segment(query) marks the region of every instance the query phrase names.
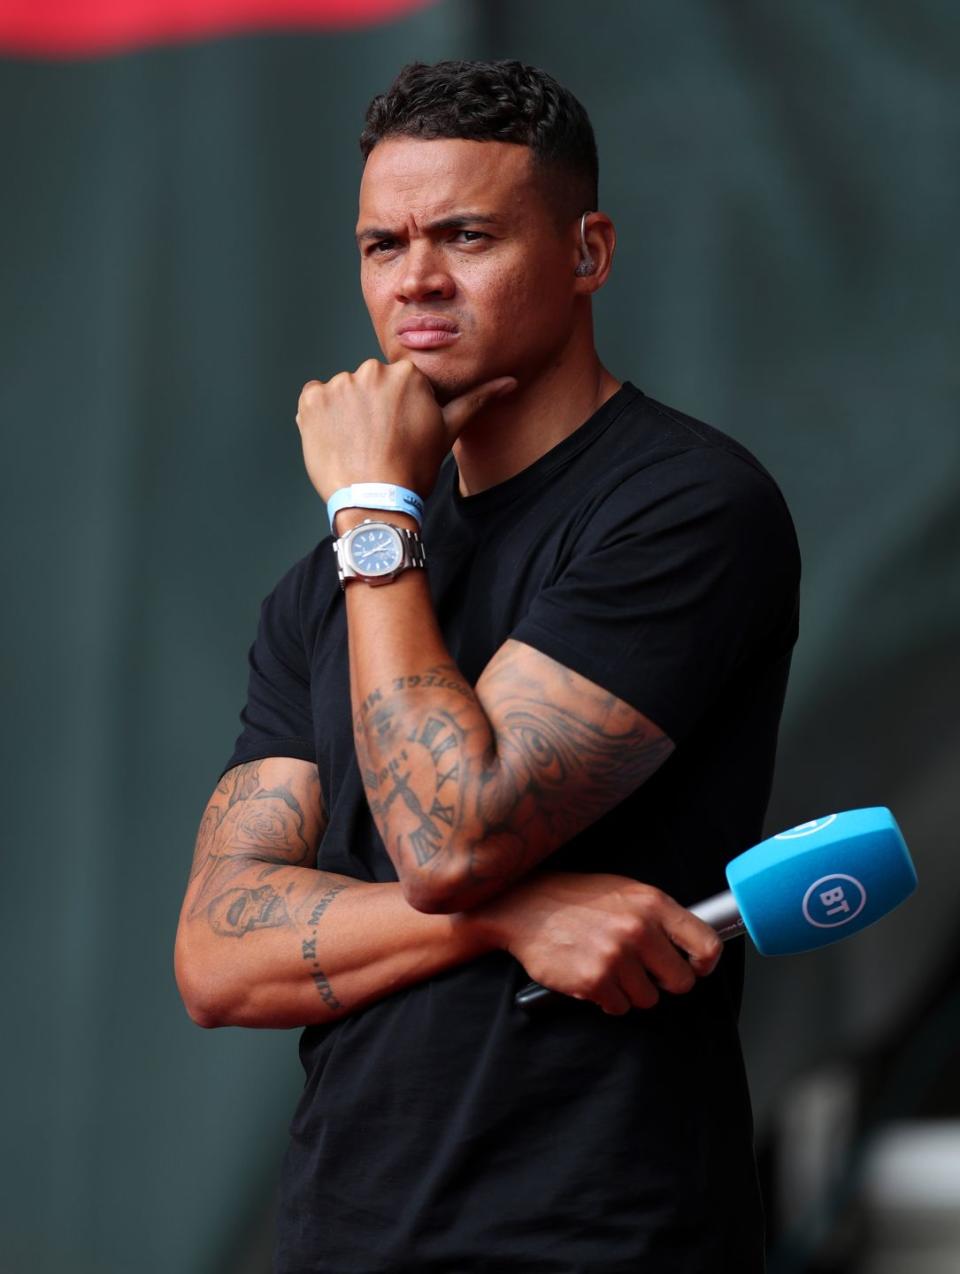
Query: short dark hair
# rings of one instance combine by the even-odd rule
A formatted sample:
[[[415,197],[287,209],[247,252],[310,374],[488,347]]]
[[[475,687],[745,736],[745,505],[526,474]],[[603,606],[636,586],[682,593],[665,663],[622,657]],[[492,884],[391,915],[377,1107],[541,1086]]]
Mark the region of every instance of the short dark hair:
[[[379,141],[398,136],[429,140],[445,138],[507,142],[529,146],[545,180],[546,201],[565,219],[598,207],[598,158],[593,130],[587,113],[575,96],[544,71],[513,60],[487,61],[445,60],[433,65],[417,62],[404,66],[388,90],[371,100],[359,144],[365,161]]]

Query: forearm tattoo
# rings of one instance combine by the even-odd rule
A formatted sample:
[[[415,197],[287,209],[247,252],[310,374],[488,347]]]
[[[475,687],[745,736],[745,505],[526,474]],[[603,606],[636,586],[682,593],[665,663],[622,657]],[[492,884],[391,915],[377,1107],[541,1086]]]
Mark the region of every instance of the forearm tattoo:
[[[206,923],[217,936],[241,939],[255,930],[285,928],[293,930],[310,978],[329,1009],[343,1008],[319,962],[317,932],[322,918],[335,898],[349,886],[317,873],[316,882],[282,871],[290,867],[314,867],[316,847],[325,825],[322,797],[316,772],[308,777],[306,790],[298,794],[287,782],[268,787],[261,782],[261,761],[254,761],[229,770],[218,785],[200,824],[191,878],[194,883],[190,916]]]
[[[290,922],[284,899],[271,886],[262,886],[257,888],[245,887],[232,888],[217,896],[208,906],[207,915],[211,928],[219,935],[239,938],[256,929],[284,926]]]
[[[554,663],[549,688],[529,674],[530,658],[517,653],[525,648],[507,643],[485,675],[483,706],[453,664],[398,678],[367,695],[354,717],[357,753],[371,811],[398,870],[439,868],[448,854],[462,855],[475,892],[491,882],[508,883],[614,806],[652,774],[673,748],[670,740],[623,703]]]
[[[198,834],[191,879],[198,881],[194,895],[193,915],[209,906],[215,891],[223,897],[224,886],[237,875],[250,869],[251,861],[265,865],[259,878],[264,880],[273,866],[312,866],[316,843],[323,826],[322,805],[318,778],[311,779],[309,816],[289,784],[265,788],[260,780],[261,761],[254,761],[235,768],[222,777],[206,810]],[[252,924],[252,928],[278,922],[282,907],[266,907],[267,897],[260,890],[265,909],[265,922]],[[219,909],[223,923],[228,924],[229,905]],[[238,909],[241,928],[248,918],[245,909]]]
[[[346,884],[338,882],[326,889],[310,910],[306,923],[309,936],[303,939],[301,945],[302,959],[310,964],[310,976],[325,1004],[332,1009],[338,1009],[343,1006],[334,993],[328,978],[320,968],[317,950],[317,928],[325,912],[337,895],[347,888]]]

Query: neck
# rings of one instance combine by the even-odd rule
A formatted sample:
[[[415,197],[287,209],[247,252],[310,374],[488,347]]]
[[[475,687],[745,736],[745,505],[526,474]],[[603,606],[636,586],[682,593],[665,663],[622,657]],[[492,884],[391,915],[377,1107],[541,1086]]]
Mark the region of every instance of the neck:
[[[474,417],[454,445],[453,452],[459,470],[461,494],[476,494],[504,481],[528,467],[576,430],[620,388],[620,383],[603,367],[592,345],[586,356],[576,360],[563,358],[529,381],[520,380],[517,389],[502,399],[495,400]]]

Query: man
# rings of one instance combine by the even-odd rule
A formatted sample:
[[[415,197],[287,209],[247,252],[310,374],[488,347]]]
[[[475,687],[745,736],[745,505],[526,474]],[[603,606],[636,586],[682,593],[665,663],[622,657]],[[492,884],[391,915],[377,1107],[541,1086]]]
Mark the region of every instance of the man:
[[[655,1272],[758,1271],[763,1262],[748,1099],[736,1034],[743,951],[721,952],[716,935],[682,906],[723,887],[724,862],[760,836],[796,619],[798,560],[790,517],[770,476],[734,441],[618,382],[600,363],[592,337],[591,300],[611,270],[615,228],[598,208],[594,135],[581,105],[547,75],[520,63],[411,65],[368,110],[357,234],[363,293],[385,360],[303,387],[297,416],[307,469],[335,531],[286,575],[263,606],[240,739],[203,818],[177,942],[177,975],[191,1015],[204,1025],[305,1026],[300,1050],[307,1077],[284,1166],[276,1269],[286,1274],[398,1271]],[[513,999],[529,976],[564,994],[546,1012],[527,1014]]]

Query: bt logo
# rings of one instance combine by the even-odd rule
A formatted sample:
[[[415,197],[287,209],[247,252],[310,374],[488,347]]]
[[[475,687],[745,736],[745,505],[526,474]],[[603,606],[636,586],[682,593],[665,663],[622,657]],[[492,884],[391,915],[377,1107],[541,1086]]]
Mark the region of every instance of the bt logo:
[[[813,926],[819,928],[832,928],[849,922],[861,913],[866,903],[867,895],[863,884],[853,876],[841,873],[835,873],[820,878],[810,885],[804,896],[802,907],[805,919]]]
[[[837,820],[838,814],[832,814],[803,823],[777,834],[773,839],[780,840],[790,840],[808,836],[825,829],[833,824]]]

